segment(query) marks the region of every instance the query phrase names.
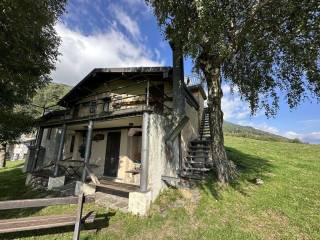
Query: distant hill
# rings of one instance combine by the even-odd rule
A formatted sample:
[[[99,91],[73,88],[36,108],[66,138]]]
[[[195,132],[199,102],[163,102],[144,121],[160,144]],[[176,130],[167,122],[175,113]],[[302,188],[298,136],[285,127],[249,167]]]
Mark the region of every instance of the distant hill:
[[[33,111],[33,116],[36,118],[41,116],[43,111],[41,107],[45,106],[46,108],[51,107],[48,109],[52,110],[56,110],[62,108],[58,106],[55,106],[60,99],[68,92],[70,91],[72,87],[64,84],[54,83],[49,83],[47,86],[39,90],[37,94],[34,97],[32,101],[33,106],[31,110]],[[40,107],[35,107],[38,106]]]
[[[223,130],[224,128],[224,134],[227,135],[232,136],[236,136],[254,139],[261,140],[271,141],[288,142],[300,142],[300,140],[296,139],[291,139],[287,138],[274,134],[260,130],[254,128],[249,126],[241,126],[230,122],[224,121]]]

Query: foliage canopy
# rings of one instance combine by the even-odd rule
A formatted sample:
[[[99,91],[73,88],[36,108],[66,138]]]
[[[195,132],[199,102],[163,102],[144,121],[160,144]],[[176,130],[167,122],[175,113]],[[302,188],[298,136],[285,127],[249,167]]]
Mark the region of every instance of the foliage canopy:
[[[66,0],[47,0],[39,1],[21,0],[17,1],[7,0],[0,1],[0,109],[1,113],[0,122],[0,142],[10,141],[23,132],[31,128],[32,116],[30,116],[23,106],[29,103],[36,92],[47,84],[51,80],[50,73],[55,67],[55,62],[57,59],[60,40],[54,28],[55,23],[64,10]],[[7,123],[17,123],[14,126]]]
[[[228,1],[214,0],[199,0],[181,1],[171,0],[165,1],[155,0],[146,1],[152,6],[159,22],[167,39],[176,43],[180,43],[184,53],[194,58],[196,70],[201,70],[201,65],[204,60],[209,61],[212,66],[218,66],[221,70],[221,75],[232,87],[236,87],[242,96],[250,105],[253,115],[260,107],[264,108],[267,115],[271,116],[276,114],[279,106],[279,93],[284,92],[286,100],[290,108],[294,108],[305,98],[309,96],[309,90],[319,101],[320,97],[320,69],[319,62],[320,40],[320,2],[316,0],[232,0]]]

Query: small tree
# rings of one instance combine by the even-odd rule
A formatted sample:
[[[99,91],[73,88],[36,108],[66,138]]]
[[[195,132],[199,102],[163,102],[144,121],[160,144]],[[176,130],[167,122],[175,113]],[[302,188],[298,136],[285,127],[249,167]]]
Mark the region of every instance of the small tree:
[[[58,55],[58,48],[60,40],[56,33],[54,26],[59,16],[63,13],[66,0],[43,0],[39,1],[21,0],[17,1],[7,0],[0,0],[0,110],[1,114],[0,119],[0,144],[8,142],[13,140],[22,133],[31,129],[32,117],[24,106],[29,103],[36,92],[51,80],[49,74],[54,69],[54,65]]]
[[[232,88],[236,87],[243,99],[249,103],[252,115],[256,113],[258,109],[264,108],[267,116],[275,116],[279,107],[279,95],[282,91],[290,108],[294,108],[306,97],[309,89],[316,98],[320,99],[319,61],[320,43],[320,4],[318,0],[231,0],[227,1],[215,0],[190,0],[186,1],[166,0],[146,0],[152,7],[166,38],[176,44],[181,43],[180,46],[184,54],[193,58],[195,70],[204,77],[208,86],[208,105],[210,113],[211,150],[212,156],[216,163],[218,180],[222,182],[230,182],[235,172],[234,164],[228,160],[224,147],[224,141],[222,129],[223,115],[221,108],[221,99],[223,95],[221,86],[223,77]]]

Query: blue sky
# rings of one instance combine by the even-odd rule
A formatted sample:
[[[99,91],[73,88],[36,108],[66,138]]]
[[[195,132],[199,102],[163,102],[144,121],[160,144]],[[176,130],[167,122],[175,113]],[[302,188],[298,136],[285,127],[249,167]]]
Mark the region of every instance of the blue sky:
[[[152,13],[142,0],[69,0],[67,11],[56,25],[56,29],[62,40],[60,51],[61,55],[52,76],[55,82],[65,83],[73,86],[82,79],[88,72],[97,67],[115,67],[172,65],[171,50],[168,44],[163,38]],[[264,116],[263,111],[258,112],[257,116],[252,117],[247,104],[241,100],[237,94],[231,96],[228,86],[224,85],[223,109],[226,120],[239,124],[252,126],[256,128],[292,138],[296,137],[311,143],[320,143],[320,103],[305,102],[293,110],[289,109],[282,97],[279,113],[276,118],[268,119]],[[188,75],[192,69],[192,61],[185,61],[185,71]]]

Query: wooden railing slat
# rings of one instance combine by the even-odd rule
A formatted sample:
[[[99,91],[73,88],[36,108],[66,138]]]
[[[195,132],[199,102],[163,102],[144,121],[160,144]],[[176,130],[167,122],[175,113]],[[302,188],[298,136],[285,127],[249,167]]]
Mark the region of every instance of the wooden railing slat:
[[[0,201],[0,210],[17,209],[24,208],[43,207],[56,205],[73,204],[77,204],[78,202],[78,197],[74,196],[70,197],[52,198],[31,199],[16,200],[4,201]],[[94,200],[93,197],[87,196],[85,200],[85,202],[91,202]]]

